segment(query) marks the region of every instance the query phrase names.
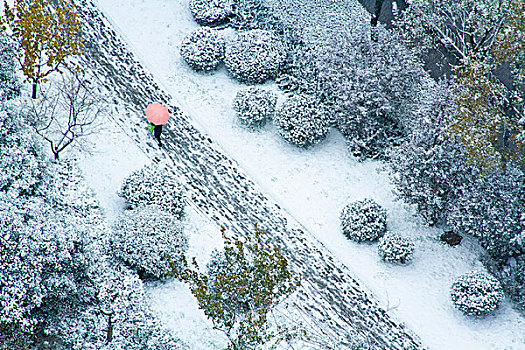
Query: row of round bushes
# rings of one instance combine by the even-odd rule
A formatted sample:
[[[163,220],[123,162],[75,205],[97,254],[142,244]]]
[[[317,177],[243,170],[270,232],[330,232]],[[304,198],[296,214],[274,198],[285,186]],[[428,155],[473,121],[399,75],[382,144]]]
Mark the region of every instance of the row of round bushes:
[[[273,92],[256,87],[249,87],[238,92],[233,102],[233,108],[241,124],[253,130],[264,126],[268,121],[272,120],[280,136],[290,143],[299,147],[307,148],[316,144],[323,140],[328,133],[329,127],[329,123],[326,116],[312,97],[301,95],[292,96],[286,100],[278,111],[276,111],[277,96]]]
[[[231,75],[239,81],[247,83],[260,83],[276,77],[286,57],[286,52],[284,46],[276,36],[268,31],[257,29],[238,33],[233,40],[227,42],[218,30],[207,27],[202,27],[195,30],[184,39],[181,46],[181,56],[188,65],[197,71],[204,71],[208,72],[214,70],[223,62]]]
[[[404,263],[409,262],[412,258],[414,250],[414,243],[410,240],[392,232],[387,233],[386,210],[374,201],[370,199],[365,199],[361,201],[352,202],[345,206],[340,214],[341,226],[343,234],[350,239],[359,242],[373,242],[379,240],[378,249],[379,256],[386,262],[393,262]]]
[[[370,199],[365,199],[361,201],[352,202],[343,208],[340,216],[342,233],[349,239],[359,242],[371,242],[378,241],[378,253],[382,260],[392,263],[407,263],[412,259],[414,251],[414,243],[409,239],[391,232],[387,232],[386,210],[374,201]],[[466,315],[475,316],[483,316],[498,308],[504,297],[502,288],[498,280],[491,275],[481,272],[469,272],[459,277],[452,285],[450,291],[450,297],[455,307]]]
[[[128,209],[120,215],[113,227],[113,235],[111,245],[114,254],[137,271],[141,278],[162,278],[171,274],[174,268],[179,268],[188,247],[188,241],[183,231],[181,221],[184,209],[184,195],[181,187],[172,174],[165,169],[152,166],[146,166],[130,174],[124,181],[118,194],[125,199],[128,205]]]

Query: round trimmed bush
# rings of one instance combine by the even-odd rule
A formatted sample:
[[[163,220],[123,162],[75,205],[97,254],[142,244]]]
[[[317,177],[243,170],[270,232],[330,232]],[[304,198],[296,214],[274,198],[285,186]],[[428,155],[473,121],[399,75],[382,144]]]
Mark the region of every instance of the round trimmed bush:
[[[167,276],[172,271],[167,256],[169,256],[174,264],[180,268],[182,260],[182,256],[186,252],[188,245],[187,237],[183,234],[182,226],[179,220],[171,214],[161,210],[158,206],[153,205],[149,206],[142,206],[132,210],[125,211],[118,219],[114,226],[114,235],[112,241],[112,247],[115,255],[138,271],[139,276],[161,278]]]
[[[164,168],[159,168],[153,165],[148,165],[134,172],[124,180],[123,184],[118,194],[126,200],[132,209],[140,205],[157,205],[163,210],[167,211],[179,219],[183,216],[184,202],[184,194],[182,188],[173,175]]]
[[[285,140],[299,147],[307,148],[320,142],[326,137],[329,129],[329,123],[328,119],[316,101],[311,97],[297,95],[286,100],[281,107],[275,117],[274,122],[278,132]]]
[[[216,69],[217,67],[222,61],[224,57],[224,50],[225,42],[223,37],[217,30],[206,27],[202,27],[197,29],[190,34],[183,40],[180,51],[182,57],[187,64],[195,70],[200,71],[210,71]]]
[[[474,316],[481,316],[489,313],[497,308],[504,298],[503,290],[498,280],[494,277],[486,273],[473,271],[460,276],[451,286],[450,297],[453,302],[455,307],[467,315]]]
[[[378,246],[378,253],[381,258],[387,262],[398,263],[405,263],[412,260],[414,249],[414,243],[410,239],[402,237],[397,234],[389,232],[379,239]]]
[[[369,199],[366,199],[350,203],[343,209],[340,215],[341,227],[344,235],[350,239],[358,242],[367,241],[372,242],[383,236],[386,231],[386,210],[383,208],[373,200]]]
[[[228,70],[233,77],[241,82],[250,83],[262,83],[268,79],[271,79],[276,77],[286,57],[286,52],[284,46],[277,36],[268,31],[257,29],[238,33],[234,39],[226,45],[224,62]]]
[[[269,119],[271,119],[275,111],[277,97],[274,92],[255,87],[248,87],[250,88],[240,90],[235,97],[233,104],[233,108],[236,112],[237,117],[243,125],[249,128],[256,128],[264,126]]]
[[[201,25],[210,26],[214,26],[219,25],[225,22],[233,15],[234,5],[233,0],[189,0],[189,9],[195,21]]]

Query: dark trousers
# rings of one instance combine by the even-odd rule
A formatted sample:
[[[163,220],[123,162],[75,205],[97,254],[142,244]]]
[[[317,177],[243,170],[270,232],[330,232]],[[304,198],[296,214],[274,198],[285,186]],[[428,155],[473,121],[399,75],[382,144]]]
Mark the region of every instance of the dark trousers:
[[[159,144],[160,145],[161,145],[161,141],[160,136],[161,138],[162,129],[163,125],[155,125],[154,130],[154,136],[157,140]]]

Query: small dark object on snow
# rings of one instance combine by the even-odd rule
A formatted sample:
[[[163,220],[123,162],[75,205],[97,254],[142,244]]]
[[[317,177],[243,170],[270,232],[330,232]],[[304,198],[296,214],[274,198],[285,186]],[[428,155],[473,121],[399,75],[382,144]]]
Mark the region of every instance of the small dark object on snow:
[[[463,237],[458,234],[457,234],[452,231],[447,231],[440,236],[441,241],[443,241],[452,246],[454,246],[459,245],[462,240]]]

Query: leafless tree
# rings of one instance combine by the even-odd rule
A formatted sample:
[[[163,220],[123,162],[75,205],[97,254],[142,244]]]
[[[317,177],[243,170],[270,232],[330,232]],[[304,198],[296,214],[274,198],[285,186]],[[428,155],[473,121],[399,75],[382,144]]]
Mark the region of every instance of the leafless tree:
[[[85,73],[76,71],[64,72],[60,78],[50,83],[43,91],[40,99],[30,101],[29,112],[32,117],[35,130],[42,138],[48,142],[55,159],[59,159],[59,154],[70,145],[85,146],[86,137],[98,131],[99,124],[99,117],[107,111],[107,102],[105,97],[94,90],[89,77]]]

